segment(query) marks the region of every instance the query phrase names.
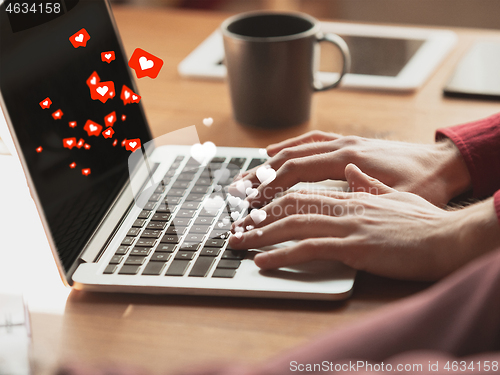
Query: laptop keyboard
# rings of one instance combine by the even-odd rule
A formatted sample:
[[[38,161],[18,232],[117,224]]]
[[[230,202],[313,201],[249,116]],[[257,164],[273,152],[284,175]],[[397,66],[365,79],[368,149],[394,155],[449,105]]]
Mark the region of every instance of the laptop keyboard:
[[[246,254],[246,250],[234,250],[227,246],[231,224],[234,220],[231,215],[232,210],[227,202],[227,195],[224,190],[240,172],[247,158],[232,158],[228,160],[224,157],[215,157],[200,171],[200,164],[190,157],[183,169],[178,171],[185,156],[178,156],[165,175],[162,181],[150,197],[148,202],[131,227],[104,271],[104,274],[186,277],[198,277],[233,278]],[[216,172],[223,168],[229,170],[229,178],[222,182]],[[221,207],[208,203],[208,197],[221,196]],[[263,163],[266,159],[251,159],[248,170]]]

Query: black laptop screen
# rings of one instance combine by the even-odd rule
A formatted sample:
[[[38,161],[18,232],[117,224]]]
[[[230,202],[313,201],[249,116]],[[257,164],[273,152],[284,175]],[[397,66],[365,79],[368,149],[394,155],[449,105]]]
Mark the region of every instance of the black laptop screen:
[[[6,1],[0,7],[0,90],[47,221],[65,271],[70,268],[128,178],[128,156],[152,138],[122,49],[117,37],[104,0],[62,0],[53,2],[41,1]]]

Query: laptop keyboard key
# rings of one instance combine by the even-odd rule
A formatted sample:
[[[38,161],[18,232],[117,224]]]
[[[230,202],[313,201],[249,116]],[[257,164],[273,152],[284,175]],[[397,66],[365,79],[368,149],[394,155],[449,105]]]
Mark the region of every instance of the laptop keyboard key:
[[[161,236],[162,232],[161,230],[146,230],[142,233],[141,238],[158,238]]]
[[[124,257],[119,255],[114,255],[111,259],[109,263],[110,264],[118,264],[122,262],[120,261],[122,261]]]
[[[162,230],[166,227],[168,222],[164,221],[157,221],[153,222],[153,221],[147,225],[146,229],[153,230]]]
[[[184,227],[178,227],[173,224],[167,228],[166,234],[175,234],[181,236],[186,230],[186,228]]]
[[[210,226],[205,225],[193,225],[190,229],[189,233],[196,233],[203,234],[207,234],[210,229]]]
[[[132,228],[128,231],[127,236],[137,236],[140,232],[140,228]]]
[[[128,246],[119,246],[116,252],[115,251],[115,255],[124,255],[128,252],[129,248]]]
[[[252,159],[248,167],[247,166],[247,170],[253,169],[254,168],[265,163],[267,160],[268,159],[260,158],[255,158],[253,159]]]
[[[202,234],[188,234],[185,239],[186,243],[187,242],[201,243],[204,239],[206,237]]]
[[[146,222],[146,220],[142,219],[136,219],[133,224],[132,226],[135,227],[139,228],[143,226]]]
[[[236,269],[240,266],[241,261],[239,260],[221,259],[218,265],[217,264],[217,268]]]
[[[150,248],[140,248],[135,247],[131,252],[130,255],[143,256],[147,256],[150,254],[151,250]]]
[[[194,225],[207,225],[209,226],[213,223],[214,219],[213,217],[199,217],[195,220]]]
[[[224,246],[225,241],[221,239],[217,239],[209,238],[205,244],[205,247],[209,247],[220,248]]]
[[[148,202],[144,207],[145,211],[146,210],[152,211],[154,208],[156,204],[156,202]]]
[[[186,260],[174,260],[171,264],[166,273],[165,276],[183,276],[190,263],[190,261]]]
[[[142,265],[144,262],[146,258],[147,257],[139,256],[129,256],[125,262],[125,265]]]
[[[180,251],[176,254],[175,259],[180,259],[191,260],[194,258],[195,252],[191,251]]]
[[[160,200],[161,196],[161,194],[157,193],[155,193],[151,195],[149,199],[149,202],[156,202]]]
[[[151,220],[154,221],[169,221],[171,218],[171,214],[169,213],[155,213],[152,218]]]
[[[165,267],[166,263],[167,262],[158,262],[150,261],[142,273],[142,275],[148,275],[159,276],[162,272]]]
[[[156,252],[160,252],[171,253],[175,250],[176,246],[175,244],[164,243],[160,243],[157,248],[156,251]]]
[[[185,194],[186,190],[187,189],[172,189],[168,192],[167,196],[172,197],[181,197]]]
[[[126,237],[122,240],[121,245],[130,245],[134,242],[135,238],[133,237]]]
[[[180,250],[183,251],[198,251],[201,246],[201,244],[199,243],[191,243],[185,242],[181,245]]]
[[[176,244],[180,242],[180,238],[182,238],[176,234],[165,234],[163,238],[161,239],[161,243],[174,244]]]
[[[176,217],[181,218],[191,218],[195,216],[196,212],[196,210],[192,209],[182,209],[177,213]]]
[[[201,202],[191,201],[187,201],[181,206],[181,210],[185,209],[190,210],[197,210],[201,204]]]
[[[217,268],[214,272],[212,276],[212,277],[221,278],[233,278],[236,273],[236,270],[234,269],[227,269]]]
[[[116,271],[117,267],[117,265],[111,264],[109,265],[105,268],[105,269],[103,273],[106,274],[112,274]]]
[[[196,261],[190,273],[189,272],[189,276],[194,277],[206,277],[214,263],[215,259],[210,257],[199,257]]]
[[[151,216],[151,211],[149,210],[143,210],[138,216],[139,219],[145,219],[149,218],[150,214]]]
[[[144,238],[140,237],[136,245],[142,247],[154,247],[156,240],[151,238]]]
[[[191,221],[190,219],[182,218],[175,218],[172,222],[172,224],[176,227],[185,227],[189,226]]]
[[[222,260],[223,259],[240,260],[245,258],[245,256],[247,252],[247,250],[240,250],[226,249],[226,250],[222,256]]]
[[[139,265],[125,265],[120,269],[119,274],[132,275],[136,275],[138,272],[141,266]]]
[[[218,248],[205,248],[200,252],[200,256],[216,257],[219,255],[220,251],[220,249]]]
[[[166,253],[155,252],[152,256],[150,260],[150,262],[167,262],[169,259],[171,255],[172,254]]]
[[[241,169],[245,163],[246,162],[246,158],[232,158],[229,162],[227,168],[230,169]]]

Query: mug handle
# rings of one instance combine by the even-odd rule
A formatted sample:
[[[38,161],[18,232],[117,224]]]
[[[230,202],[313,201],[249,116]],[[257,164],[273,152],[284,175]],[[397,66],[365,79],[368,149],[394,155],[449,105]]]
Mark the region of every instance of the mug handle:
[[[344,75],[350,71],[351,62],[351,58],[348,46],[342,38],[338,35],[329,33],[325,34],[321,33],[317,33],[316,38],[318,43],[324,42],[328,42],[334,44],[340,51],[343,57],[343,65],[342,70],[339,77],[337,81],[329,85],[325,86],[315,79],[313,83],[314,91],[325,91],[337,87],[340,83]]]

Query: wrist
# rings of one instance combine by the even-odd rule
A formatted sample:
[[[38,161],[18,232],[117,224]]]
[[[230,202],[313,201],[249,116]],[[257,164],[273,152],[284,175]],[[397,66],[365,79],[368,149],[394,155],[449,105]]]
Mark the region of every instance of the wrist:
[[[493,197],[484,201],[454,212],[454,220],[456,220],[456,231],[458,258],[463,260],[463,264],[478,256],[493,250],[500,248],[500,225],[495,207]]]
[[[435,144],[437,153],[439,154],[437,158],[438,162],[435,176],[443,181],[443,188],[448,201],[472,189],[471,177],[464,160],[458,149],[450,139],[446,138]]]

